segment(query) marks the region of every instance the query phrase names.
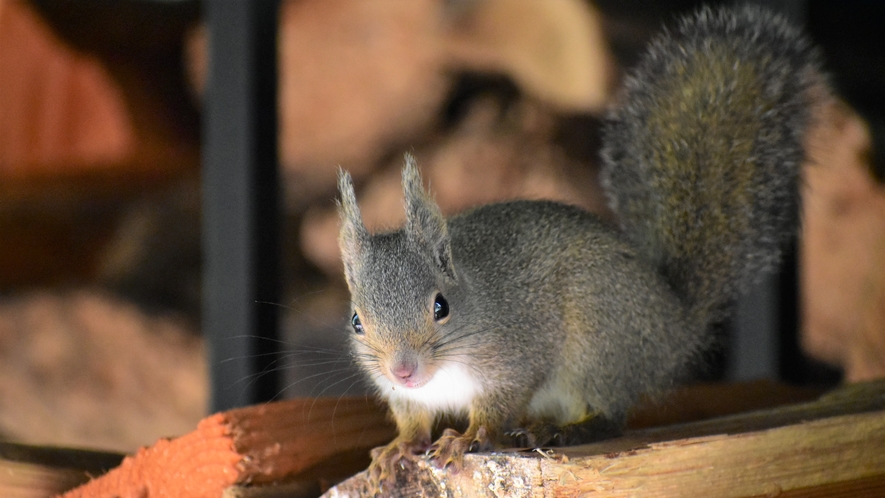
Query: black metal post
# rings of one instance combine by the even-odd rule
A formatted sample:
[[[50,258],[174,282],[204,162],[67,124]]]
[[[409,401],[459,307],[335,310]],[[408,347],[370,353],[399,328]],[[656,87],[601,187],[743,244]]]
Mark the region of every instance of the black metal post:
[[[279,271],[279,192],[277,166],[277,26],[279,2],[275,0],[250,1],[208,0],[204,5],[209,37],[209,64],[203,114],[203,273],[203,329],[207,340],[211,387],[211,410],[216,411],[269,400],[279,392],[279,375],[273,372],[278,336],[277,306],[262,303],[278,303]]]
[[[730,357],[726,375],[729,380],[782,379],[782,366],[786,354],[793,350],[792,345],[784,342],[785,338],[792,337],[794,345],[798,333],[797,264],[794,249],[786,254],[784,265],[776,274],[768,275],[745,296],[740,299],[731,328]],[[807,9],[806,0],[750,0],[746,3],[755,3],[777,12],[799,25],[803,25]]]

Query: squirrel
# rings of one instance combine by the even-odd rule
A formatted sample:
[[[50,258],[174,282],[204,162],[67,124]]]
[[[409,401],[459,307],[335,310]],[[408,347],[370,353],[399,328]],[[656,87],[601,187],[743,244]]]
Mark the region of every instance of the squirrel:
[[[618,103],[603,124],[602,181],[621,226],[613,226],[578,208],[551,201],[520,200],[484,205],[446,219],[424,187],[414,159],[407,155],[402,175],[407,221],[399,231],[370,234],[362,222],[350,175],[339,169],[339,243],[352,302],[352,346],[354,358],[389,405],[399,435],[388,445],[373,450],[368,479],[378,490],[394,479],[394,467],[409,464],[425,452],[437,466],[461,467],[463,454],[517,444],[539,446],[591,440],[618,434],[637,399],[658,396],[686,379],[716,341],[711,327],[728,316],[731,302],[762,274],[778,264],[783,244],[798,232],[803,141],[815,111],[830,93],[817,49],[783,18],[757,7],[715,9],[702,8],[656,38],[625,83]],[[466,416],[466,431],[446,428],[435,442],[430,439],[435,422],[443,415]]]

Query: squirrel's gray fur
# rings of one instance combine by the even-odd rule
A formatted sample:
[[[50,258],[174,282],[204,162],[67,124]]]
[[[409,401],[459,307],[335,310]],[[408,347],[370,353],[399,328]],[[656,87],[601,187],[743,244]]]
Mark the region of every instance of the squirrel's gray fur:
[[[372,235],[363,227],[349,174],[339,175],[342,256],[355,314],[354,355],[388,401],[401,433],[397,440],[373,453],[372,479],[388,478],[395,462],[429,446],[430,424],[441,412],[466,413],[470,423],[465,433],[448,432],[430,449],[440,463],[459,462],[462,452],[505,444],[508,431],[528,429],[529,442],[544,443],[537,429],[545,424],[566,427],[594,418],[619,426],[638,397],[660,393],[682,379],[711,343],[710,325],[724,317],[730,302],[759,274],[776,265],[783,242],[795,233],[799,217],[799,180],[805,134],[813,110],[827,91],[814,48],[781,18],[754,7],[735,10],[701,10],[655,40],[626,85],[604,128],[604,183],[621,224],[620,232],[580,209],[553,202],[517,201],[481,206],[446,220],[424,189],[414,160],[408,157],[402,174],[408,220],[403,230]],[[433,313],[441,294],[449,309],[441,319]],[[463,391],[446,383],[456,378]]]
[[[702,9],[696,16],[683,20],[676,30],[654,40],[633,75],[624,82],[623,105],[612,113],[603,132],[604,183],[623,229],[643,258],[653,263],[697,316],[692,319],[705,324],[717,319],[722,307],[759,275],[778,263],[781,245],[796,232],[799,214],[799,166],[803,159],[803,136],[813,108],[812,93],[824,86],[816,50],[796,29],[781,19],[751,6],[738,11]],[[674,94],[679,88],[693,91],[691,99]]]

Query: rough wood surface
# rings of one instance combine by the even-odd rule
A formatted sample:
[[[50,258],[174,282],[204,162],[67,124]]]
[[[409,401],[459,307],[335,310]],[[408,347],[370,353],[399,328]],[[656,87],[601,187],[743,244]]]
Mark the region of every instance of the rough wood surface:
[[[238,409],[216,414],[201,421],[196,430],[176,439],[165,439],[126,458],[118,468],[65,494],[66,498],[166,497],[217,498],[228,488],[234,485],[272,483],[309,476],[315,480],[346,475],[366,466],[368,449],[391,440],[394,433],[383,409],[367,400],[359,398],[321,398],[317,399],[299,399]],[[317,467],[321,461],[335,461],[338,465],[327,468]]]
[[[419,462],[416,469],[403,469],[397,476],[397,488],[390,496],[476,497],[497,496],[583,496],[606,497],[647,496],[711,496],[734,497],[765,496],[826,496],[841,492],[845,496],[884,496],[885,489],[885,381],[846,387],[815,402],[675,426],[630,432],[624,437],[593,444],[547,451],[511,451],[466,456],[464,469],[457,474]],[[324,496],[330,498],[366,496],[366,475],[361,473],[328,491]]]

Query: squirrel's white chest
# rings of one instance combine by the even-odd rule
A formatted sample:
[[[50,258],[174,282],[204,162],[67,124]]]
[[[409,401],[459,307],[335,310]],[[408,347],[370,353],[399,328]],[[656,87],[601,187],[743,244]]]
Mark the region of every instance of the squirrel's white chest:
[[[440,367],[434,374],[432,379],[422,386],[417,388],[409,388],[402,386],[398,386],[385,377],[381,376],[376,379],[381,395],[389,400],[402,399],[425,405],[430,411],[459,412],[467,410],[474,397],[480,392],[480,385],[467,369],[462,365],[455,363],[449,363]]]

